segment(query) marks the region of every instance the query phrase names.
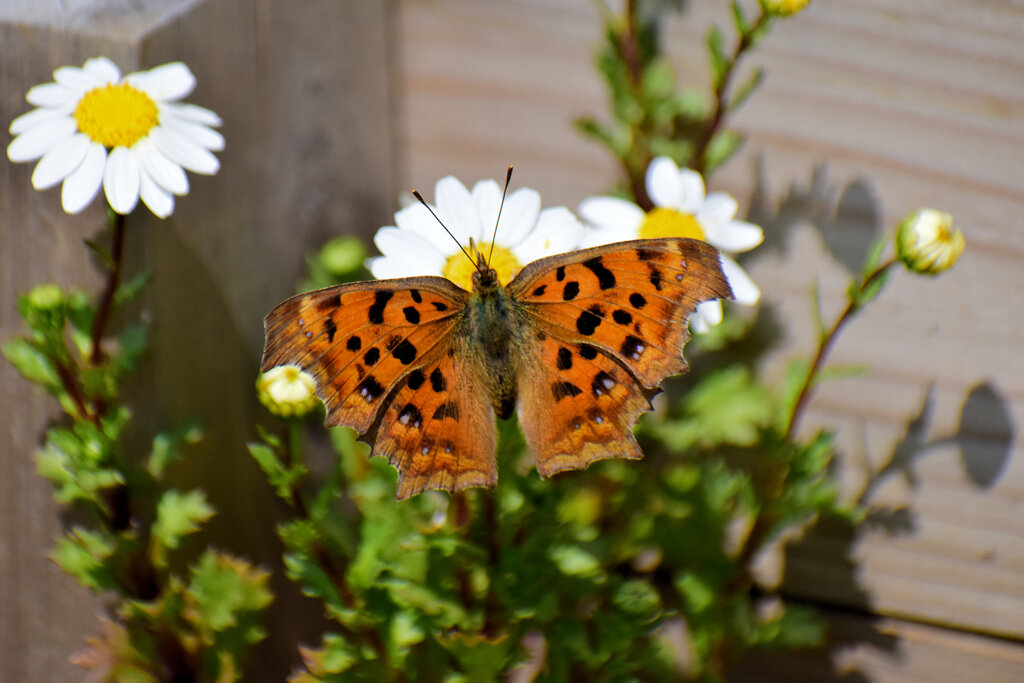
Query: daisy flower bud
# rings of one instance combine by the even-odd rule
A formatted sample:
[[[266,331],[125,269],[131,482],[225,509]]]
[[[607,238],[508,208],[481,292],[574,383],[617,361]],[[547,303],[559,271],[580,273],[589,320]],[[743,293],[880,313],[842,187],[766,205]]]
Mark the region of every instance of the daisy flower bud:
[[[317,399],[314,393],[316,386],[315,380],[311,375],[294,364],[275,367],[261,375],[256,384],[260,402],[272,413],[281,417],[300,417],[308,413],[315,407]]]
[[[959,229],[954,228],[952,215],[933,209],[920,209],[903,220],[899,226],[896,238],[896,245],[899,256],[908,269],[921,274],[936,275],[946,271],[954,265],[963,251],[965,244],[964,237]]]
[[[767,13],[778,16],[792,16],[804,10],[809,4],[810,0],[761,0],[761,5]]]

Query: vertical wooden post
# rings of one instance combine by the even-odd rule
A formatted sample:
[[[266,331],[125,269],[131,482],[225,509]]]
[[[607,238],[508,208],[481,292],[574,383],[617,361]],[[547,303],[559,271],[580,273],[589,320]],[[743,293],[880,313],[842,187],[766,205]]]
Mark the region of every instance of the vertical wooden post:
[[[244,448],[261,416],[253,392],[262,342],[262,316],[293,290],[304,268],[304,255],[331,236],[353,232],[368,237],[377,226],[389,222],[396,194],[391,39],[393,3],[306,0],[296,4],[263,0],[156,0],[140,3],[95,0],[48,8],[29,0],[15,0],[0,11],[0,121],[5,125],[30,108],[23,99],[28,87],[51,80],[53,69],[105,54],[127,72],[181,59],[199,79],[190,101],[214,110],[224,119],[221,170],[212,178],[190,175],[191,188],[167,220],[156,219],[141,206],[127,221],[127,271],[152,268],[153,280],[140,308],[152,320],[151,351],[128,388],[136,412],[128,447],[142,458],[154,431],[193,417],[201,421],[207,436],[172,473],[178,485],[205,489],[218,511],[204,542],[269,565],[279,556],[273,528],[276,503]],[[2,361],[0,375],[0,614],[0,681],[75,681],[83,675],[66,660],[98,626],[94,616],[103,606],[46,558],[64,524],[50,498],[51,486],[36,474],[33,455],[45,426],[58,416],[52,403]],[[31,188],[32,164],[14,165],[0,160],[0,339],[7,340],[22,330],[14,304],[16,295],[49,280],[95,292],[100,278],[82,243],[103,233],[105,220],[100,199],[77,217],[62,213],[58,188],[40,193]],[[270,642],[254,655],[264,678],[280,680],[295,662],[294,639],[305,632],[314,643],[318,628],[296,624],[296,591],[279,579]],[[274,643],[275,631],[296,630]]]

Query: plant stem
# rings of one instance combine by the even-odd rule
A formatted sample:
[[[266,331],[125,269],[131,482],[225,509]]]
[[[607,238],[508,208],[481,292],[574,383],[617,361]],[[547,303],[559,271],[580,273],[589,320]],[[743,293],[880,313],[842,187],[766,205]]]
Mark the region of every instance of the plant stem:
[[[864,303],[859,296],[851,298],[843,312],[835,322],[832,327],[821,339],[813,361],[798,395],[785,432],[785,440],[790,440],[793,436],[808,402],[817,377],[841,330],[863,307]],[[891,259],[871,273],[860,285],[858,294],[862,294],[899,261]]]
[[[90,361],[92,365],[98,365],[103,361],[102,340],[110,314],[114,298],[121,276],[123,257],[125,216],[114,211],[108,207],[112,237],[111,252],[111,264],[104,290],[101,297],[91,332],[92,350]]]
[[[715,89],[715,108],[710,121],[702,136],[698,140],[691,157],[689,167],[704,176],[707,169],[707,150],[719,129],[728,111],[730,103],[727,94],[730,83],[741,58],[752,45],[754,36],[770,21],[771,16],[762,9],[760,14],[754,23],[749,26],[748,30],[742,33],[724,72]]]

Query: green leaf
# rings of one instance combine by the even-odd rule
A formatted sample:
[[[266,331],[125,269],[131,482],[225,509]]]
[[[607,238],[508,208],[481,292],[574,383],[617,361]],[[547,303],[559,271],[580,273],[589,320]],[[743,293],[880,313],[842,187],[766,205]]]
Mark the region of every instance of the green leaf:
[[[824,643],[825,637],[825,627],[820,617],[811,609],[795,605],[785,605],[781,614],[777,617],[760,624],[759,640],[761,645],[782,649],[792,649],[818,647]]]
[[[748,32],[750,28],[750,24],[742,7],[738,0],[734,0],[731,3],[731,10],[735,29],[737,34],[742,35]]]
[[[328,608],[332,609],[339,614],[343,613],[346,608],[334,583],[324,570],[309,554],[298,552],[289,552],[282,557],[288,577],[300,585],[304,594],[322,600]]]
[[[781,385],[777,426],[780,432],[784,432],[792,419],[798,397],[810,371],[810,361],[805,358],[799,358],[792,361],[789,365]]]
[[[681,572],[674,580],[675,588],[687,604],[687,612],[697,614],[706,610],[711,607],[715,600],[715,591],[704,579],[694,572]]]
[[[157,480],[161,479],[169,465],[180,458],[185,446],[197,443],[203,438],[203,432],[197,421],[190,421],[170,431],[157,434],[154,438],[152,448],[147,461],[147,471]]]
[[[139,324],[126,327],[120,334],[118,338],[119,344],[116,352],[110,360],[110,370],[115,380],[123,377],[134,369],[146,348],[148,337],[148,327],[144,324]]]
[[[579,546],[571,545],[559,545],[549,550],[549,557],[563,574],[568,576],[591,577],[598,575],[602,569],[600,560],[596,557]]]
[[[203,633],[222,631],[238,625],[241,615],[246,612],[256,612],[265,608],[272,600],[272,595],[268,589],[269,573],[255,568],[245,561],[226,554],[207,550],[191,568],[189,585],[186,590],[186,602],[185,617]],[[254,631],[251,636],[260,635]]]
[[[633,579],[620,584],[615,590],[612,597],[613,604],[620,610],[634,617],[647,621],[655,619],[661,611],[661,599],[659,593],[650,582],[640,579]]]
[[[123,282],[117,289],[114,295],[113,302],[115,306],[121,306],[130,302],[147,286],[151,279],[152,275],[152,270],[146,269],[136,275],[126,282]]]
[[[2,350],[3,354],[12,365],[28,380],[42,386],[52,393],[55,391],[64,392],[55,366],[47,356],[29,341],[21,338],[15,338],[3,345]]]
[[[178,547],[184,537],[199,530],[201,524],[211,518],[216,512],[206,501],[205,494],[199,490],[194,490],[183,493],[173,489],[165,492],[156,505],[156,518],[152,527],[151,546],[151,557],[157,566],[166,566],[166,551]]]
[[[720,87],[727,72],[730,66],[730,59],[726,54],[724,48],[724,39],[721,30],[716,26],[712,26],[707,35],[706,42],[713,71],[713,82],[716,89]]]
[[[247,448],[264,473],[269,483],[280,498],[289,504],[293,503],[293,491],[296,484],[306,476],[307,470],[303,465],[299,464],[286,468],[273,449],[266,445],[257,443],[250,443]]]
[[[81,583],[95,592],[114,588],[117,583],[105,561],[113,555],[116,548],[116,542],[109,534],[91,531],[80,527],[74,527],[66,537],[59,539],[50,557],[65,571],[75,577]]]
[[[378,586],[386,590],[396,605],[403,608],[414,610],[433,617],[436,624],[443,628],[452,628],[457,626],[466,619],[466,613],[457,601],[426,585],[422,585],[416,582],[393,578],[387,578],[378,582]]]
[[[732,113],[742,106],[745,102],[763,82],[765,77],[765,71],[761,66],[754,70],[743,84],[735,89],[730,99],[728,106],[728,113]]]
[[[730,130],[719,130],[713,137],[709,144],[705,155],[707,172],[709,174],[722,165],[737,152],[744,142],[744,137]]]

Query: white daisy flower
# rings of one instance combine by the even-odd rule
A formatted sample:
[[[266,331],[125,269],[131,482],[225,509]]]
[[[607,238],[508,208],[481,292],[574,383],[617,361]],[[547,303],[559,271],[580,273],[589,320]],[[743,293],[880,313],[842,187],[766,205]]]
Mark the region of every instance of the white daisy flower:
[[[649,164],[646,176],[646,189],[656,208],[646,213],[638,205],[623,199],[604,196],[588,198],[580,204],[578,211],[585,222],[593,226],[584,236],[582,246],[587,247],[628,240],[670,237],[688,237],[706,241],[720,250],[723,271],[732,289],[736,302],[748,306],[756,304],[760,298],[760,290],[742,268],[728,255],[753,249],[764,240],[761,227],[734,218],[738,207],[736,200],[724,193],[705,194],[705,186],[700,174],[689,169],[681,169],[669,157],[658,157]],[[700,304],[690,320],[691,327],[695,333],[703,333],[722,320],[722,302],[715,300]]]
[[[34,187],[42,191],[63,181],[62,202],[65,212],[76,214],[91,202],[102,184],[109,205],[119,214],[130,214],[140,198],[161,219],[173,213],[174,195],[185,196],[190,188],[184,169],[212,176],[220,167],[212,152],[224,149],[224,138],[210,127],[221,125],[221,119],[208,109],[177,101],[191,93],[196,79],[184,63],[172,63],[122,77],[116,65],[104,56],[88,60],[82,68],[64,66],[54,71],[54,82],[35,86],[28,91],[25,99],[37,108],[13,120],[9,130],[15,137],[6,150],[9,158],[16,163],[40,159],[31,178]]]
[[[494,179],[477,182],[471,193],[456,177],[448,176],[436,182],[434,212],[459,242],[454,242],[422,203],[411,204],[394,214],[396,226],[381,227],[373,240],[383,256],[368,259],[367,266],[376,278],[383,279],[421,275],[443,276],[470,291],[475,266],[460,249],[460,245],[468,250],[471,240],[478,251],[486,255],[491,253],[491,243],[502,195],[501,187]],[[490,263],[503,284],[507,284],[524,265],[540,258],[577,249],[584,227],[566,207],[541,209],[541,196],[530,188],[521,188],[507,194],[502,209]]]

